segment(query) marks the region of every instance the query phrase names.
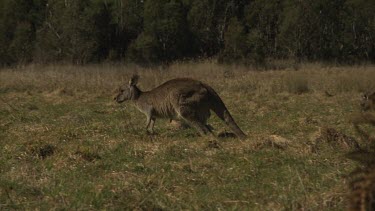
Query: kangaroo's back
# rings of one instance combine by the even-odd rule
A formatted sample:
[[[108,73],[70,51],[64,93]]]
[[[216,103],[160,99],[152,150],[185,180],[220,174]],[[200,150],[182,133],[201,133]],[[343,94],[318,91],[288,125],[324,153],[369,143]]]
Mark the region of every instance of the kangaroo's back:
[[[152,106],[157,116],[161,117],[174,118],[179,112],[181,106],[185,105],[202,104],[202,98],[206,97],[205,93],[201,93],[206,89],[203,86],[202,82],[195,80],[187,78],[177,78],[168,81],[160,85],[149,91],[143,93],[139,100],[139,104],[147,104]]]
[[[177,98],[179,94],[180,95],[190,92],[191,93],[202,88],[202,83],[196,80],[191,79],[187,78],[177,78],[168,81],[162,84],[147,92],[145,92],[148,96],[150,98],[154,98],[159,101],[166,100],[174,100],[170,98],[176,97],[174,98]]]
[[[171,97],[169,101],[175,104],[179,107],[187,105],[193,107],[194,111],[188,111],[191,112],[197,112],[198,116],[195,118],[200,118],[204,121],[209,117],[209,113],[208,109],[214,111],[216,115],[226,123],[231,129],[240,139],[244,139],[248,136],[240,129],[236,123],[222,100],[215,90],[209,85],[193,79],[185,78],[178,78],[169,81],[157,87],[152,91],[156,93],[168,93],[167,96]]]

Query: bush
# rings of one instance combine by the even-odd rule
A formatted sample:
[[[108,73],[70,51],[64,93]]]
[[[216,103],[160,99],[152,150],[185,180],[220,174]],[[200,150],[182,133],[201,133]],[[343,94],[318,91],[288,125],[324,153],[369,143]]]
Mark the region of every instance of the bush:
[[[141,64],[148,65],[156,63],[159,61],[158,48],[158,44],[154,37],[143,33],[142,34],[138,36],[138,38],[134,41],[130,45],[126,56],[129,61]]]

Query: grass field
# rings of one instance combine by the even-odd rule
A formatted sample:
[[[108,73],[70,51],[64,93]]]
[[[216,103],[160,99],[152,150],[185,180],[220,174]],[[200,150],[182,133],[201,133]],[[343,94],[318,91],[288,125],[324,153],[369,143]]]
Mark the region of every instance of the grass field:
[[[256,71],[243,67],[218,65],[210,62],[196,63],[174,64],[167,68],[153,69],[117,65],[65,66],[31,66],[0,70],[0,210],[17,209],[68,209],[90,210],[95,209],[198,209],[230,210],[234,209],[263,210],[343,210],[347,205],[347,175],[358,165],[344,156],[352,149],[339,143],[324,142],[324,131],[332,127],[338,135],[354,137],[363,148],[368,144],[360,139],[349,122],[350,116],[359,110],[360,92],[375,90],[375,66],[341,67],[329,67],[317,64],[301,65],[298,71],[294,69]],[[128,104],[116,104],[113,100],[119,85],[126,83],[130,75],[136,72],[141,76],[139,85],[143,89],[148,90],[169,79],[188,76],[208,83],[219,93],[237,123],[249,137],[246,141],[230,138],[219,138],[216,144],[206,137],[199,137],[193,129],[176,130],[165,120],[156,120],[156,135],[147,135],[145,131],[145,116]],[[209,121],[218,133],[229,129],[213,114]]]

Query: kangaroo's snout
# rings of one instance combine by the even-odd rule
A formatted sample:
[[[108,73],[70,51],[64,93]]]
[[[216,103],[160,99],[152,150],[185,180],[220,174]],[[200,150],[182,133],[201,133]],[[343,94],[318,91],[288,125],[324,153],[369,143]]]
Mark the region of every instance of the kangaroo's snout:
[[[127,98],[122,94],[117,95],[115,98],[114,96],[114,100],[118,103],[121,103],[127,100]]]

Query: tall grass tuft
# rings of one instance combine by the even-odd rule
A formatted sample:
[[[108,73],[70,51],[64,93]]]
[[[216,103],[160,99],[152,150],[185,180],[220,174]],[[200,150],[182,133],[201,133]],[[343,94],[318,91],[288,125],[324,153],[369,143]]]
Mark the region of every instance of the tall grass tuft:
[[[309,92],[310,89],[309,88],[308,79],[306,75],[299,73],[295,73],[297,74],[291,74],[287,75],[284,82],[286,86],[285,90],[286,89],[289,93],[297,94],[301,94]]]

